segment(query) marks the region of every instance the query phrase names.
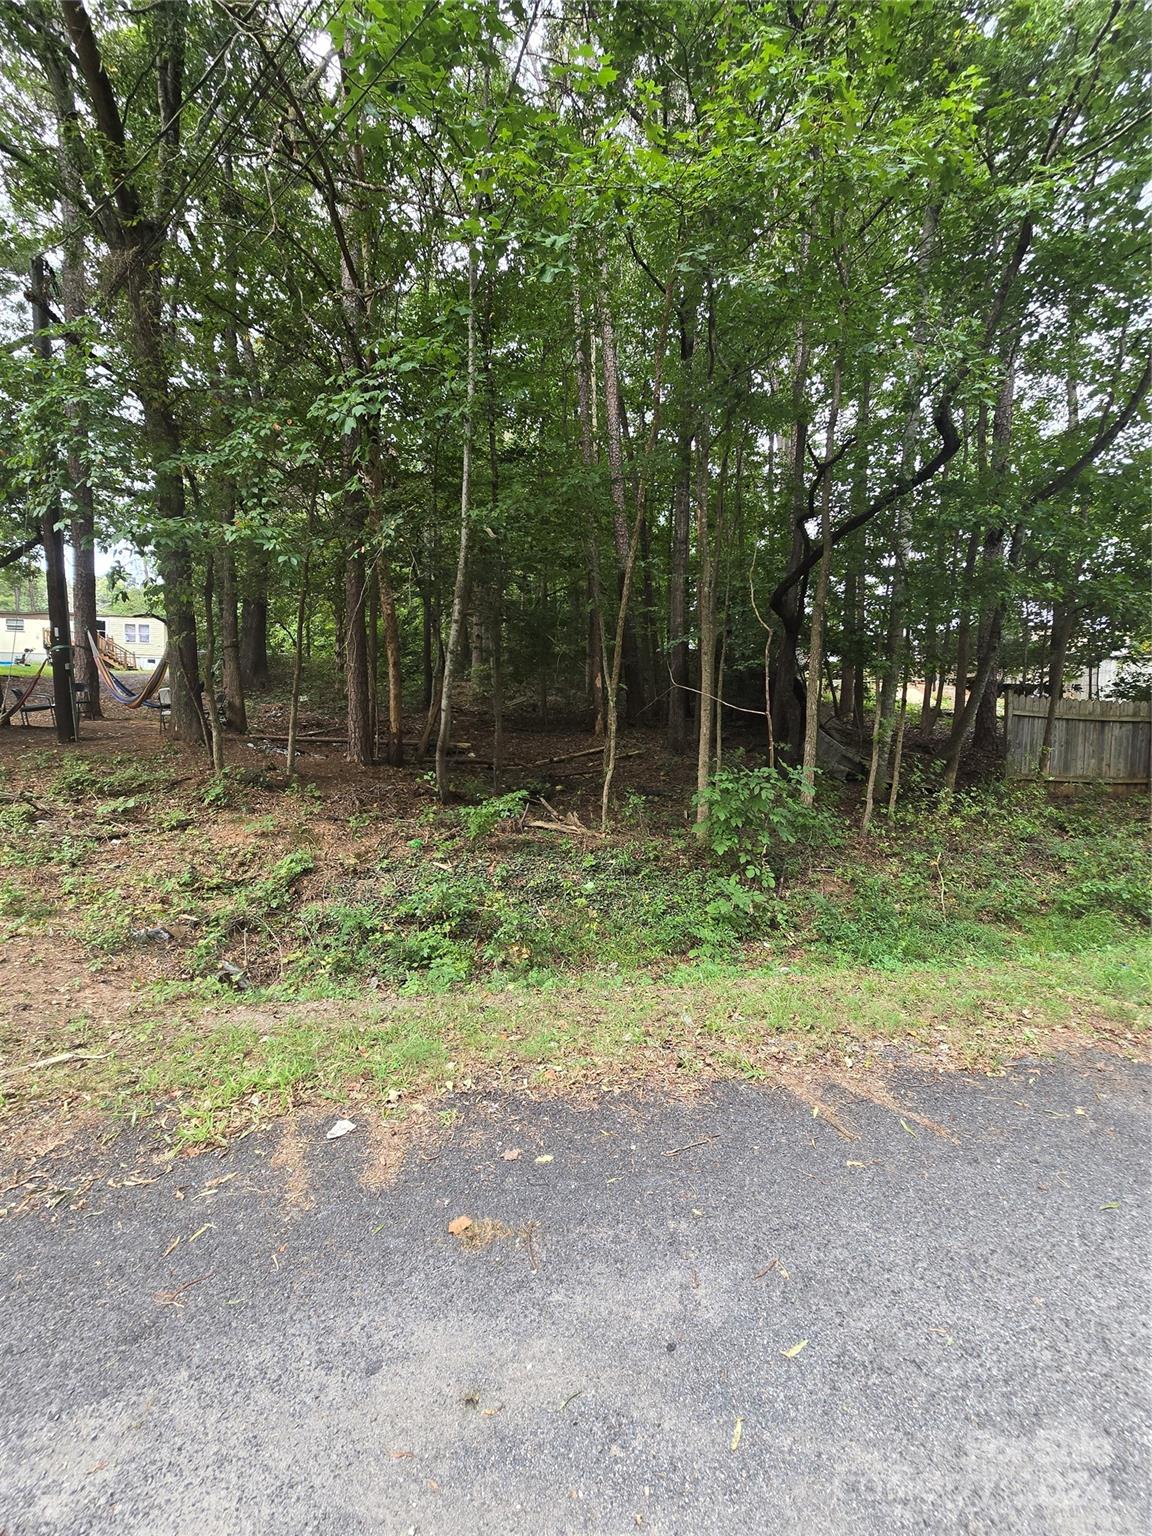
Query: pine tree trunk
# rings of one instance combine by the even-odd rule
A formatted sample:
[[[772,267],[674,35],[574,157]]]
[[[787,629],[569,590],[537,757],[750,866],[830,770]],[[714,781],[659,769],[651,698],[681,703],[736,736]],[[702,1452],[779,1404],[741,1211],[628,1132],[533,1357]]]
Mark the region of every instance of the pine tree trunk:
[[[172,407],[160,319],[160,273],[154,263],[132,262],[127,287],[133,319],[133,333],[141,405],[154,473],[154,498],[158,517],[171,528],[181,531],[186,525],[186,487],[181,467],[182,439]],[[163,588],[168,647],[172,729],[175,739],[190,743],[206,742],[206,726],[201,707],[192,559],[180,531],[162,543],[156,558]]]

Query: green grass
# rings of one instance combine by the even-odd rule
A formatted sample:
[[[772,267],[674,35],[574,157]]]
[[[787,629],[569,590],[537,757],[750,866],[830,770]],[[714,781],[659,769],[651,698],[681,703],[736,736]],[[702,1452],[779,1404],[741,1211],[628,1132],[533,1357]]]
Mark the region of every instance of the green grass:
[[[1074,1028],[1084,1035],[1131,1043],[1144,1024],[1152,974],[1152,954],[1146,945],[1100,949],[1090,956],[1015,960],[988,967],[908,967],[898,972],[815,964],[758,968],[704,962],[665,979],[586,977],[546,997],[524,987],[472,988],[454,995],[366,1001],[348,1007],[244,1004],[227,1012],[207,1001],[121,1027],[105,1038],[90,1028],[83,1046],[101,1059],[8,1076],[2,1108],[24,1117],[56,1100],[131,1119],[159,1115],[178,1143],[214,1142],[301,1102],[421,1103],[460,1083],[522,1085],[541,1091],[584,1084],[599,1087],[641,1076],[686,1082],[719,1076],[767,1077],[782,1067],[829,1059],[864,1066],[885,1045],[930,1053],[935,1063],[995,1070],[1011,1055],[1042,1053],[1055,1030]],[[76,1047],[76,1023],[58,1048]]]

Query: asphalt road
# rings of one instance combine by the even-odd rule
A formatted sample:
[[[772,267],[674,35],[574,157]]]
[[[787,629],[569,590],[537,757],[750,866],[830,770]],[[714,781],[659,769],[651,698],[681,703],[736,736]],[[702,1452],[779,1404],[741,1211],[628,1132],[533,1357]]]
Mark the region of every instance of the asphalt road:
[[[873,1103],[843,1109],[853,1141],[784,1092],[734,1086],[692,1104],[615,1100],[592,1111],[531,1103],[471,1104],[445,1140],[412,1151],[392,1185],[380,1188],[380,1139],[366,1127],[328,1142],[327,1119],[301,1118],[241,1142],[227,1155],[184,1160],[149,1185],[158,1170],[126,1143],[111,1151],[81,1211],[41,1209],[0,1223],[0,1532],[160,1536],[623,1533],[964,1533],[1113,1536],[1149,1530],[1149,1071],[1110,1061],[1019,1072],[1006,1080],[900,1077],[896,1092],[948,1135]],[[447,1222],[460,1214],[497,1224],[484,1245],[448,1235]]]

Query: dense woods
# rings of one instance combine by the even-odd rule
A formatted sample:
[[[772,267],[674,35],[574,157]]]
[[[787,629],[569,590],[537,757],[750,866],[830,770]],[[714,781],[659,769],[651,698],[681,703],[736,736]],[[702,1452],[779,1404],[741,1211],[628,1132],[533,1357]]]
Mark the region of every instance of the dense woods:
[[[209,744],[239,730],[276,657],[329,658],[353,762],[394,764],[427,754],[447,796],[454,708],[463,694],[490,713],[497,776],[506,717],[581,718],[603,736],[605,819],[622,732],[657,725],[706,790],[734,722],[768,759],[803,771],[850,760],[874,800],[895,776],[910,708],[948,786],[971,755],[995,758],[1004,680],[1059,696],[1070,666],[1148,650],[1145,407],[1152,371],[1143,289],[1148,10],[1134,0],[615,0],[349,0],[158,0],[136,6],[73,0],[0,0],[6,37],[0,146],[6,197],[0,576],[18,580],[64,530],[75,553],[73,604],[79,629],[96,615],[94,548],[128,543],[149,557],[169,630],[173,723],[178,738]]]

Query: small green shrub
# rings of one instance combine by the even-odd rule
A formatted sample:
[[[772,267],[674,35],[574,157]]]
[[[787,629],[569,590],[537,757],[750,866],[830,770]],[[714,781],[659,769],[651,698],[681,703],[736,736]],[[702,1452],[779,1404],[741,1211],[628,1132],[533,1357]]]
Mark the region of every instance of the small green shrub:
[[[529,797],[526,790],[517,790],[507,794],[483,800],[479,804],[461,808],[460,817],[468,836],[474,840],[487,836],[502,822],[516,822],[524,813]]]
[[[159,829],[167,831],[182,831],[193,825],[194,819],[191,813],[180,808],[160,809],[156,816],[156,824]]]
[[[801,797],[804,776],[800,768],[757,768],[729,767],[714,774],[707,787],[696,796],[696,804],[705,808],[704,838],[712,853],[730,868],[738,869],[748,882],[771,887],[784,871],[789,847],[813,848],[819,845],[832,846],[844,839],[838,821],[820,804],[805,805]]]

